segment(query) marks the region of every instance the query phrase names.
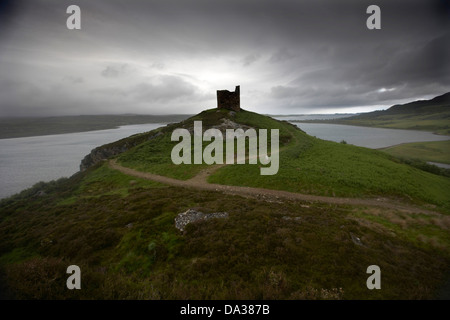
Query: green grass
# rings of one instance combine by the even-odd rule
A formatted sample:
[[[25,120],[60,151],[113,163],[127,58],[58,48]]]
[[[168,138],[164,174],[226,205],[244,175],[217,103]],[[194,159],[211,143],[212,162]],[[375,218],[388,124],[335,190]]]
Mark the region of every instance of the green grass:
[[[392,197],[411,198],[441,206],[448,212],[450,208],[450,201],[447,190],[450,190],[450,178],[426,172],[402,163],[394,158],[379,151],[364,148],[324,141],[316,139],[312,147],[300,151],[295,148],[284,150],[280,155],[280,168],[278,174],[271,176],[260,176],[258,165],[236,165],[224,167],[217,171],[209,178],[209,182],[214,183],[234,185],[241,185],[329,196],[360,197],[385,196]]]
[[[423,299],[434,298],[443,282],[450,262],[449,215],[435,213],[427,216],[384,209],[288,201],[272,202],[214,192],[172,187],[128,176],[111,169],[104,162],[66,179],[39,184],[12,197],[0,201],[0,275],[7,297],[21,299]],[[450,179],[404,164],[401,160],[380,151],[324,141],[309,136],[292,125],[244,111],[235,115],[235,120],[254,127],[279,128],[281,135],[280,171],[275,176],[260,176],[259,165],[235,165],[223,167],[211,177],[212,182],[260,187],[334,196],[379,196],[398,197],[422,203],[435,204],[438,210],[447,210]],[[182,123],[160,129],[163,134],[152,140],[142,143],[118,157],[119,163],[152,172],[185,179],[194,174],[200,167],[172,168],[170,158],[170,132],[178,126],[190,127],[193,121],[204,117],[206,123],[213,124],[230,114],[222,111],[209,110]],[[229,218],[207,220],[188,225],[184,234],[175,229],[174,218],[189,208],[195,208],[206,213],[228,211]],[[73,263],[81,267],[82,273],[82,290],[69,291],[65,288],[66,268]],[[380,266],[382,273],[382,290],[368,290],[366,268],[374,264]],[[351,234],[360,238],[364,246],[359,246],[352,241]]]
[[[418,159],[423,161],[450,164],[450,140],[446,141],[419,142],[403,144],[390,147],[382,149],[382,151],[397,157],[409,159]]]
[[[409,215],[394,211],[319,204],[312,205],[299,202],[272,203],[213,192],[202,192],[175,187],[133,188],[125,195],[109,194],[111,189],[119,190],[125,187],[125,179],[118,179],[115,172],[99,165],[76,177],[58,182],[59,191],[48,197],[21,198],[15,197],[0,202],[0,269],[5,279],[9,296],[20,299],[290,299],[410,299],[434,297],[450,260],[449,222],[446,216]],[[174,217],[188,208],[196,208],[204,212],[227,211],[230,218],[210,220],[188,225],[184,234],[174,228]],[[82,271],[82,290],[65,290],[66,269],[69,264],[78,264]],[[366,267],[373,264],[380,265],[382,272],[382,290],[367,290],[366,285]],[[110,188],[100,189],[96,197],[82,197],[77,193],[86,187],[101,175]],[[60,201],[68,192],[78,194],[74,203],[62,206]],[[350,234],[354,234],[360,238],[364,246],[358,246],[352,242]],[[285,219],[285,217],[300,217],[299,221]]]
[[[70,197],[65,198],[58,203],[60,205],[68,205],[74,203],[79,198],[93,198],[108,195],[113,195],[123,197],[128,195],[131,190],[139,188],[147,189],[146,188],[164,187],[162,184],[148,180],[133,177],[123,174],[116,170],[111,169],[104,163],[99,166],[98,170],[83,179],[78,189],[73,192]]]
[[[131,190],[138,188],[147,188],[162,187],[163,185],[157,182],[129,176],[122,173],[116,170],[110,169],[106,164],[102,164],[95,172],[83,179],[80,187],[77,192],[84,196],[119,195],[124,196],[128,195]]]
[[[164,128],[163,134],[152,140],[141,144],[117,157],[120,164],[131,168],[184,180],[194,177],[199,171],[208,167],[206,164],[196,165],[173,165],[170,155],[172,149],[178,142],[169,141],[172,132],[176,127],[192,128],[194,120],[202,120],[204,129],[217,124],[224,118],[255,128],[278,129],[280,133],[280,167],[278,173],[272,176],[261,176],[260,165],[228,165],[218,170],[209,177],[209,182],[221,184],[250,186],[328,196],[357,197],[376,197],[381,196],[398,198],[436,205],[446,212],[450,212],[450,199],[446,190],[450,190],[450,179],[440,170],[432,170],[431,166],[421,163],[403,161],[379,151],[345,144],[340,144],[313,138],[289,123],[277,121],[272,118],[245,111],[238,112],[233,118],[226,109],[218,111],[214,109],[205,111],[178,124]]]
[[[442,224],[449,226],[450,221],[450,217],[443,217],[442,220],[435,220],[435,218],[427,215],[418,214],[392,213],[383,212],[379,210],[375,210],[367,212],[357,210],[351,215],[357,218],[362,218],[368,221],[373,222],[383,227],[387,233],[395,234],[395,236],[418,247],[419,247],[429,250],[444,250],[450,239],[450,234],[445,231],[446,227],[443,228]]]
[[[137,170],[166,176],[182,180],[186,180],[195,176],[198,172],[207,167],[207,164],[194,164],[188,165],[184,164],[174,165],[171,159],[171,154],[172,148],[179,142],[172,142],[169,133],[158,137],[151,141],[146,142],[137,146],[125,153],[119,155],[117,159],[118,163],[124,166],[132,168]]]
[[[178,125],[174,125],[164,128],[163,134],[150,141],[145,142],[118,156],[117,160],[119,164],[141,171],[162,175],[178,179],[185,180],[192,178],[202,170],[209,166],[205,164],[194,164],[188,165],[184,164],[174,165],[171,159],[171,151],[179,142],[171,140],[172,131],[178,128],[192,128],[194,121],[202,120],[203,129],[219,124],[221,119],[229,119],[236,122],[256,128],[266,128],[279,129],[281,147],[286,146],[293,145],[293,138],[300,140],[295,142],[298,147],[306,147],[312,138],[303,133],[301,138],[298,136],[301,132],[293,126],[287,123],[283,123],[267,117],[243,110],[232,117],[227,110],[223,110],[211,109],[203,112],[196,116],[189,118]],[[203,148],[209,144],[209,142],[203,142]],[[191,158],[193,163],[193,150],[191,150]],[[270,146],[270,133],[267,140]],[[225,157],[225,146],[224,149],[223,147]]]
[[[25,248],[21,247],[17,247],[19,248],[15,248],[11,251],[5,254],[0,257],[0,265],[10,264],[22,262],[23,261],[32,258],[36,256],[37,255],[33,253],[28,251]]]

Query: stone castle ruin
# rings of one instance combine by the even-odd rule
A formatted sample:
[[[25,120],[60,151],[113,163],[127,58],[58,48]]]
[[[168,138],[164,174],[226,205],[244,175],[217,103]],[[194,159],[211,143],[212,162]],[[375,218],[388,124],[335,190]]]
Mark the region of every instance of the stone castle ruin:
[[[217,90],[217,105],[218,109],[228,109],[236,112],[240,111],[240,86],[236,86],[235,91],[231,92],[227,90]]]

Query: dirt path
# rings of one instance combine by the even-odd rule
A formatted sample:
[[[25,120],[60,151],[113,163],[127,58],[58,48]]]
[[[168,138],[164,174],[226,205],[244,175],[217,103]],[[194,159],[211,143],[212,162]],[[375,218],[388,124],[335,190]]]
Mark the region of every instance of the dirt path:
[[[214,165],[202,171],[194,177],[188,180],[180,180],[145,172],[139,171],[119,165],[115,160],[109,160],[109,166],[125,174],[166,184],[171,186],[192,188],[202,190],[219,191],[228,194],[254,197],[268,201],[277,202],[283,199],[292,200],[297,200],[309,202],[319,202],[333,204],[344,204],[362,206],[373,206],[399,210],[414,213],[419,213],[436,215],[436,212],[413,206],[385,198],[370,199],[333,197],[320,196],[277,190],[250,187],[232,186],[208,183],[207,177],[225,164],[221,165]]]

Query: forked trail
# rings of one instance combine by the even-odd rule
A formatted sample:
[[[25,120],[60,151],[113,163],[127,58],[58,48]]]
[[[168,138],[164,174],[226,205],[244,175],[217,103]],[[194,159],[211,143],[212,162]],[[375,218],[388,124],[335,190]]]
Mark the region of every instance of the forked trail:
[[[295,200],[310,202],[319,202],[333,204],[365,206],[373,206],[399,210],[412,213],[430,214],[435,215],[440,213],[389,199],[383,198],[371,199],[334,197],[320,196],[277,190],[249,187],[224,185],[209,183],[207,181],[208,176],[221,167],[226,165],[215,165],[203,170],[199,174],[188,180],[180,180],[150,173],[139,171],[119,165],[115,160],[109,160],[109,166],[125,174],[136,177],[154,181],[173,186],[192,188],[202,190],[218,191],[228,194],[254,197],[264,199],[268,201]]]

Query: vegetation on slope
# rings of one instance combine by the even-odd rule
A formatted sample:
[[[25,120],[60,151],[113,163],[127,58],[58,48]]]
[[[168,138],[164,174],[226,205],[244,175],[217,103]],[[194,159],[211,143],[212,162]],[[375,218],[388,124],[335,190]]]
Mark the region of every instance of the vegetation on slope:
[[[370,112],[347,118],[340,119],[313,121],[304,121],[307,122],[318,122],[375,127],[404,129],[429,131],[445,135],[450,135],[450,92],[429,100],[417,101],[401,105],[395,105],[386,110]]]
[[[423,161],[441,163],[450,164],[450,140],[446,141],[419,142],[402,144],[382,149],[381,150],[389,154],[400,158],[411,159],[417,159]]]
[[[214,192],[172,187],[125,175],[108,167],[106,163],[99,163],[67,179],[38,184],[32,188],[0,202],[0,291],[4,297],[23,299],[334,299],[419,299],[436,297],[439,288],[445,278],[450,259],[450,216],[442,214],[414,214],[393,209],[247,198]],[[219,123],[223,117],[256,128],[278,128],[281,134],[280,171],[274,176],[259,176],[259,165],[231,165],[220,169],[209,179],[216,182],[339,196],[393,196],[436,205],[436,210],[447,211],[449,178],[414,168],[391,156],[378,151],[314,139],[290,124],[245,111],[233,115],[226,111],[208,110],[183,122],[129,138],[140,143],[117,157],[122,165],[183,179],[194,176],[204,165],[174,166],[170,159],[170,152],[175,142],[170,141],[171,132],[178,127],[190,128],[195,120],[202,120],[204,128]],[[189,224],[183,234],[175,228],[174,217],[191,207],[206,213],[227,211],[230,216],[225,219],[215,219]],[[82,290],[69,291],[66,287],[66,267],[74,263],[82,269]],[[367,267],[374,264],[380,266],[382,273],[382,290],[367,290]]]
[[[188,165],[184,164],[174,165],[171,159],[171,152],[174,146],[180,142],[175,141],[171,141],[171,133],[177,128],[193,129],[194,121],[202,121],[202,125],[204,130],[216,125],[220,125],[222,119],[227,119],[237,123],[249,126],[258,129],[280,129],[280,147],[289,147],[294,145],[294,132],[297,140],[295,146],[305,148],[310,144],[313,138],[307,135],[293,126],[286,122],[280,122],[271,118],[243,110],[233,116],[226,110],[209,109],[178,124],[170,125],[161,129],[162,134],[151,140],[141,144],[118,156],[117,160],[121,165],[142,171],[153,173],[184,180],[194,177],[198,172],[207,167],[207,164],[194,164]],[[203,142],[203,147],[209,144],[211,142]],[[270,144],[270,134],[269,136],[269,146]]]
[[[16,196],[0,202],[0,276],[2,280],[4,297],[24,299],[325,299],[419,299],[435,297],[450,260],[449,216],[412,214],[392,210],[304,203],[263,201],[218,193],[163,186],[149,181],[135,179],[110,169],[104,164],[100,164],[70,178],[36,186]],[[189,208],[196,208],[206,213],[224,211],[229,212],[229,218],[204,221],[188,225],[185,233],[180,233],[174,226],[174,217]],[[368,290],[366,286],[366,268],[374,263],[382,269],[382,290]],[[73,264],[80,266],[82,273],[82,290],[66,289],[66,267]],[[360,238],[361,243],[355,243],[351,236]]]
[[[293,125],[251,112],[241,111],[232,116],[228,111],[215,109],[205,111],[180,123],[165,127],[163,133],[155,139],[145,142],[118,156],[118,161],[121,165],[139,170],[185,180],[193,177],[208,165],[173,165],[170,155],[171,150],[178,142],[169,141],[172,132],[176,127],[191,128],[195,120],[202,120],[204,129],[220,123],[223,118],[255,128],[280,129],[280,167],[277,175],[265,176],[260,175],[260,165],[227,165],[211,175],[208,181],[213,183],[257,187],[328,196],[359,197],[391,197],[428,203],[439,206],[443,210],[450,211],[450,200],[447,192],[450,188],[450,179],[442,175],[439,169],[420,163],[411,163],[417,167],[412,167],[399,159],[376,150],[320,140],[308,135]]]
[[[450,211],[450,200],[447,191],[450,187],[450,178],[427,172],[403,163],[401,160],[378,151],[354,146],[325,141],[317,139],[311,147],[295,154],[296,149],[283,151],[280,155],[280,168],[278,174],[271,176],[261,176],[257,165],[249,166],[236,165],[223,167],[210,176],[209,182],[215,183],[256,187],[330,196],[361,197],[372,197],[379,196],[418,200],[440,206],[446,211]]]

